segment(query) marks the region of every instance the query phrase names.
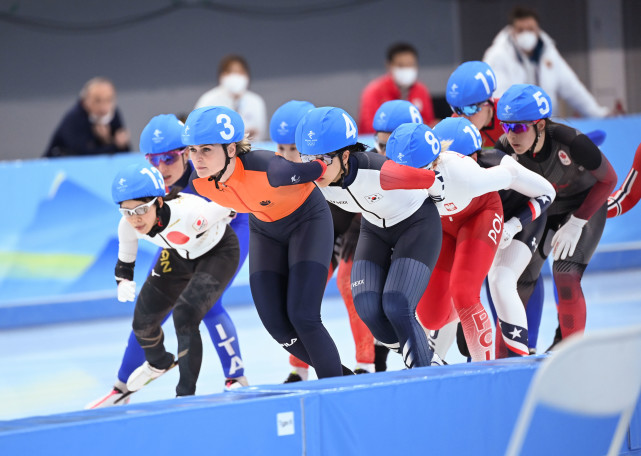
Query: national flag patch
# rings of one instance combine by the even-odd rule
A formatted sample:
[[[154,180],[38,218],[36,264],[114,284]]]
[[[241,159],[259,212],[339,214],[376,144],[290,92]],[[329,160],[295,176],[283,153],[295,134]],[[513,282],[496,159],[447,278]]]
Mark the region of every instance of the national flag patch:
[[[197,231],[201,231],[204,230],[207,226],[207,219],[204,217],[200,217],[193,223],[192,227]]]

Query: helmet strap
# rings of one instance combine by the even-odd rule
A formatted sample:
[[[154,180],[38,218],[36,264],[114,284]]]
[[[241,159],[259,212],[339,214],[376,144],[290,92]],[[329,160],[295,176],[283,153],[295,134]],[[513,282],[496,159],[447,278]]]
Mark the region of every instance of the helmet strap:
[[[535,151],[540,137],[542,133],[542,131],[538,129],[538,123],[533,126],[536,130],[536,134],[534,142],[530,149],[526,152],[531,154],[532,156],[537,155]]]
[[[229,164],[231,160],[228,154],[227,148],[228,144],[221,144],[222,147],[225,155],[225,163],[223,167],[220,172],[215,175],[210,176],[207,181],[214,181],[216,188],[216,189],[220,189],[219,184],[219,182],[222,177],[226,171]]]

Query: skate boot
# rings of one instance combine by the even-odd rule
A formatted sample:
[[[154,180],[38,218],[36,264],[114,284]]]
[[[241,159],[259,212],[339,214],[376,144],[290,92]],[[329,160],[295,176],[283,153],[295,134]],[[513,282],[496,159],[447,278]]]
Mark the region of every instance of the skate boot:
[[[85,409],[93,409],[106,407],[120,405],[127,405],[130,401],[130,396],[131,392],[129,391],[124,383],[118,380],[112,390],[108,394],[97,399],[91,402],[85,406]]]
[[[309,373],[307,368],[303,368],[297,367],[291,372],[287,378],[283,383],[292,383],[302,381],[306,381],[308,378]]]
[[[146,361],[133,372],[132,372],[127,381],[127,389],[132,392],[137,391],[169,370],[177,365],[175,361],[167,369],[159,369],[150,365],[148,361]]]
[[[245,376],[239,376],[241,377],[228,378],[226,379],[225,384],[225,390],[228,390],[227,391],[249,386],[248,382]]]

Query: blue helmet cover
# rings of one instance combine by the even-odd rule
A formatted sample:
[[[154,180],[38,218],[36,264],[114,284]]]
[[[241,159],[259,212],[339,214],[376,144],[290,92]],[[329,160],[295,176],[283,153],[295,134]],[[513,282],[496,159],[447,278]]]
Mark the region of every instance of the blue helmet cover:
[[[300,153],[306,155],[316,155],[325,154],[336,151],[357,143],[358,132],[355,121],[347,112],[340,108],[334,107],[322,107],[320,108],[315,108],[306,113],[297,126],[295,136],[295,144]]]
[[[424,124],[409,123],[405,123],[396,128],[390,136],[387,143],[386,156],[396,162],[400,164],[417,168],[422,168],[428,165],[439,156],[441,148],[439,140],[431,128]]]

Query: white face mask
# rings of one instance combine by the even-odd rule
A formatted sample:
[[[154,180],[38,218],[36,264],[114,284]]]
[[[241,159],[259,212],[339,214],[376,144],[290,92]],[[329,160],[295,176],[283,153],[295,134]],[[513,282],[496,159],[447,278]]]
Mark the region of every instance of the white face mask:
[[[240,95],[246,91],[249,83],[249,78],[245,75],[237,73],[231,73],[226,75],[221,78],[221,85],[233,95]]]
[[[515,42],[519,48],[526,52],[531,52],[535,47],[538,41],[538,36],[535,32],[529,31],[523,31],[515,36]]]
[[[413,67],[392,67],[392,76],[395,82],[398,86],[406,88],[409,87],[415,83],[417,79],[418,72],[417,68]]]
[[[110,124],[114,117],[116,111],[112,111],[107,114],[102,116],[89,115],[91,116],[89,116],[91,124],[106,125]]]

